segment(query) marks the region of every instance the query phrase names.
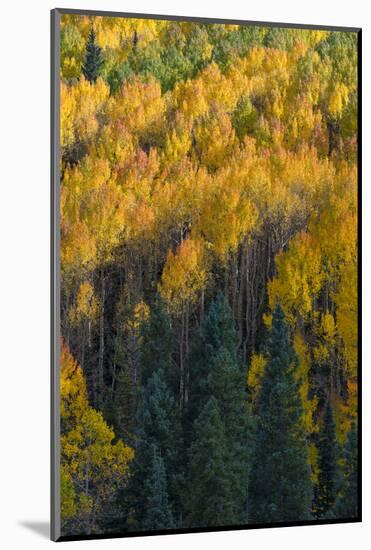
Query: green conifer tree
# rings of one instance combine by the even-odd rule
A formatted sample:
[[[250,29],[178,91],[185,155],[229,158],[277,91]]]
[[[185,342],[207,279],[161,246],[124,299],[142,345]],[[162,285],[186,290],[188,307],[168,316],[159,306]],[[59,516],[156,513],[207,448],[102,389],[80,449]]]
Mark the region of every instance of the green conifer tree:
[[[229,463],[226,436],[223,423],[217,401],[214,397],[210,397],[194,424],[194,439],[189,449],[188,484],[186,499],[186,515],[185,522],[188,527],[201,527],[231,525],[235,519],[232,506],[231,486],[228,474]]]
[[[282,309],[278,305],[274,311],[272,326],[267,344],[267,362],[261,390],[258,399],[254,457],[251,470],[249,489],[249,508],[248,513],[250,523],[287,522],[310,519],[312,491],[306,438],[303,423],[303,409],[299,389],[300,382],[296,380],[298,361],[295,352],[289,342]]]
[[[166,463],[173,462],[176,451],[174,447],[179,438],[179,414],[173,397],[166,383],[163,370],[161,369],[154,373],[148,381],[144,391],[143,399],[138,416],[138,422],[145,437],[146,442],[152,442],[158,447]]]
[[[215,300],[211,304],[207,316],[204,321],[199,330],[194,336],[191,346],[191,351],[189,360],[190,382],[190,396],[187,414],[187,422],[189,426],[197,417],[210,396],[210,391],[208,377],[210,373],[211,366],[211,362],[219,352],[223,349],[229,353],[232,360],[237,362],[237,334],[235,328],[231,309],[224,295],[220,292]]]
[[[109,411],[109,416],[108,416],[115,428],[115,432],[121,437],[126,438],[133,433],[135,426],[135,418],[142,389],[140,384],[141,370],[141,339],[135,328],[133,328],[135,316],[134,306],[127,292],[123,291],[115,307],[114,328],[114,333],[112,339],[112,345],[114,368],[114,373],[111,392],[112,396],[111,403],[108,403]]]
[[[223,481],[228,487],[219,516],[224,525],[243,523],[247,521],[247,498],[249,469],[251,454],[251,421],[248,410],[244,368],[236,355],[237,337],[231,311],[225,298],[221,293],[211,305],[207,316],[193,346],[191,368],[191,392],[186,425],[187,448],[192,447],[199,436],[200,420],[205,413],[205,407],[211,398],[215,400],[221,420],[225,444],[224,454],[225,460]],[[190,496],[194,489],[192,476],[188,479],[187,492]],[[201,481],[200,491],[208,492],[209,487]],[[214,452],[214,440],[210,437],[210,453]],[[208,452],[206,448],[207,442],[203,442],[202,446],[206,456]],[[189,509],[190,505],[186,502],[185,506]],[[207,428],[212,430],[209,423]]]
[[[175,525],[171,508],[168,497],[167,482],[167,477],[164,462],[156,446],[152,444],[152,456],[147,475],[144,481],[143,487],[146,504],[143,517],[142,528],[148,530],[173,529]]]
[[[180,515],[179,488],[180,479],[179,468],[179,456],[182,452],[182,445],[178,409],[165,380],[164,373],[162,368],[151,376],[147,382],[137,416],[137,428],[135,436],[135,457],[127,495],[130,510],[128,518],[129,529],[136,530],[143,528],[143,523],[150,513],[146,490],[152,484],[155,475],[166,476],[167,505],[169,510],[168,518],[171,514],[171,526],[177,522]],[[154,447],[161,458],[161,466],[154,458]]]
[[[104,64],[104,61],[101,48],[96,42],[96,34],[92,25],[89,35],[86,47],[86,50],[84,62],[82,69],[83,74],[90,83],[95,82],[100,75]]]
[[[157,297],[151,306],[148,320],[143,324],[142,331],[141,359],[142,361],[142,383],[145,385],[147,381],[153,373],[155,371],[162,369],[164,373],[166,380],[170,387],[176,389],[178,386],[175,377],[176,368],[174,366],[172,357],[174,337],[169,316],[161,299]]]
[[[227,447],[227,453],[226,474],[229,480],[231,501],[230,506],[233,511],[233,523],[247,523],[247,503],[249,470],[251,461],[252,439],[252,421],[248,410],[247,395],[245,388],[245,382],[246,376],[240,362],[235,359],[224,347],[217,354],[210,362],[211,367],[208,382],[210,395],[214,396],[217,401],[224,427]]]
[[[352,518],[356,518],[358,514],[358,454],[357,431],[355,423],[353,421],[351,427],[348,433],[347,438],[342,450],[341,463],[341,480],[339,486],[338,495],[335,508],[335,517],[343,519]]]
[[[318,447],[318,482],[315,487],[314,510],[316,517],[321,519],[332,517],[334,502],[335,504],[336,492],[337,466],[337,455],[336,448],[337,448],[334,418],[330,401],[327,401],[319,434]]]

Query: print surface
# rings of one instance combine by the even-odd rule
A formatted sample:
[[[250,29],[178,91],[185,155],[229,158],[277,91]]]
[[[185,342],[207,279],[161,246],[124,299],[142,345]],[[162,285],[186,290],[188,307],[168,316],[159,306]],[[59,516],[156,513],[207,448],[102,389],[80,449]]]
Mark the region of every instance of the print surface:
[[[62,14],[60,29],[60,95],[61,355],[60,374],[61,480],[61,530],[63,536],[149,532],[357,518],[357,416],[358,327],[357,318],[357,33],[253,26]]]

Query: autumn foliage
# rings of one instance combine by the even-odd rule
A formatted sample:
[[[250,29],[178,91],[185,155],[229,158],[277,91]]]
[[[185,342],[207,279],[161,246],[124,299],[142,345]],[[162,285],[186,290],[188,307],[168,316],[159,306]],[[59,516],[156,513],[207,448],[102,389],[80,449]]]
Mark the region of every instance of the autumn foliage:
[[[161,377],[158,400],[181,414],[186,433],[177,435],[186,447],[192,424],[215,445],[210,426],[215,422],[221,439],[224,435],[217,397],[209,402],[198,419],[189,416],[197,339],[211,305],[221,293],[230,307],[236,339],[235,348],[226,362],[242,364],[242,386],[248,397],[246,415],[259,415],[261,393],[270,356],[265,345],[277,304],[282,308],[288,338],[298,365],[293,377],[303,411],[304,437],[313,486],[323,477],[318,456],[325,412],[331,406],[338,446],[345,445],[357,417],[357,293],[357,35],[353,33],[114,18],[63,15],[61,23],[61,324],[64,341],[61,352],[62,518],[65,533],[84,533],[141,528],[139,492],[151,494],[153,514],[143,519],[143,525],[152,525],[156,517],[180,527],[183,510],[189,510],[189,503],[180,503],[177,475],[193,463],[187,453],[195,453],[202,463],[204,450],[196,442],[175,461],[168,449],[166,437],[146,432],[154,447],[140,452],[144,426],[138,424],[148,376],[162,356]],[[95,79],[87,79],[87,44],[96,57]],[[157,511],[154,487],[159,487],[164,516]],[[228,522],[247,523],[229,510]],[[156,330],[162,330],[163,342],[156,341]],[[145,487],[137,484],[142,475],[147,480]],[[206,353],[203,361],[211,365]]]

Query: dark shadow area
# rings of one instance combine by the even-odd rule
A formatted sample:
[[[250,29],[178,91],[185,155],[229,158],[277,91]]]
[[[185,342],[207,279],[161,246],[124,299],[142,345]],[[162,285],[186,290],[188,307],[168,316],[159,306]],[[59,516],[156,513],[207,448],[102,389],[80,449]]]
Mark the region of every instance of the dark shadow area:
[[[49,539],[50,535],[50,526],[49,522],[27,521],[22,521],[18,522],[19,525],[36,533],[42,537],[42,538],[46,538]]]

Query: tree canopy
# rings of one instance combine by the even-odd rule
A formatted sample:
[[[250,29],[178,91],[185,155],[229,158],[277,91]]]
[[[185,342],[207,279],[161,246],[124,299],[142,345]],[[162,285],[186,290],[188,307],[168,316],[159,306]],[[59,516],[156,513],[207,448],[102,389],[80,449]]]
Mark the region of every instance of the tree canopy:
[[[65,534],[131,531],[351,517],[357,514],[358,233],[357,156],[357,33],[351,32],[62,14],[60,32],[60,67],[61,167],[60,198],[61,257],[61,450],[62,529]]]

